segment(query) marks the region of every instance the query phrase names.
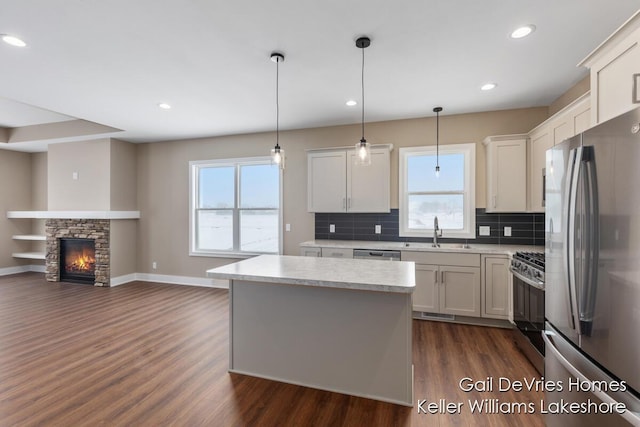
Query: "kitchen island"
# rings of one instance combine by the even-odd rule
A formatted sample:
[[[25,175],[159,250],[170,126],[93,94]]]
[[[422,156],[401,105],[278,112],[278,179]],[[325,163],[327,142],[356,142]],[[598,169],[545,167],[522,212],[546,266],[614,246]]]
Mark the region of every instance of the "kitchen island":
[[[229,280],[230,298],[230,358],[229,371],[305,386],[411,406],[413,399],[412,336],[412,295],[415,285],[415,267],[413,262],[397,262],[268,255],[263,255],[206,271],[209,277]]]

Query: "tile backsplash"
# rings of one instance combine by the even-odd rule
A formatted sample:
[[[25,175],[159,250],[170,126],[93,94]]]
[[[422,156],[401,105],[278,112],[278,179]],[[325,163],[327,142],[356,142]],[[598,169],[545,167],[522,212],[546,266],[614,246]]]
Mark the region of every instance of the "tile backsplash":
[[[315,239],[345,240],[390,241],[431,242],[432,238],[411,238],[399,236],[399,209],[392,209],[390,213],[375,214],[369,213],[315,213]],[[442,242],[465,242],[483,244],[544,245],[544,213],[486,213],[484,209],[476,209],[476,239],[461,239],[447,238],[445,230],[443,237],[438,240]],[[490,236],[479,236],[479,226],[490,226]],[[504,227],[511,227],[511,236],[504,236]],[[375,234],[375,225],[381,225],[381,234]],[[330,224],[335,225],[335,232],[330,234]]]

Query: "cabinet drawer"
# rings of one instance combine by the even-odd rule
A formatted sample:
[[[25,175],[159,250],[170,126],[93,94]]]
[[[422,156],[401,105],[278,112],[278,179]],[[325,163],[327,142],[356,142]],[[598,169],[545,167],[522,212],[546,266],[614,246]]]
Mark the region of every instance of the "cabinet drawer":
[[[321,257],[346,258],[353,258],[353,249],[337,248],[321,248]]]
[[[445,265],[450,266],[457,266],[480,267],[480,254],[472,253],[461,253],[439,252],[404,251],[401,251],[401,261],[412,261],[418,264]]]

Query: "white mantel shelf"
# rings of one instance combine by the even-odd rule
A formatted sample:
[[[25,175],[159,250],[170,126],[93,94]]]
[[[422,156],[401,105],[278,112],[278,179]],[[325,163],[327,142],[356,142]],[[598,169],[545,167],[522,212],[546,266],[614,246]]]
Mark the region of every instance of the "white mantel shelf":
[[[140,211],[7,211],[7,218],[49,219],[108,219],[112,220],[125,219],[140,219]]]

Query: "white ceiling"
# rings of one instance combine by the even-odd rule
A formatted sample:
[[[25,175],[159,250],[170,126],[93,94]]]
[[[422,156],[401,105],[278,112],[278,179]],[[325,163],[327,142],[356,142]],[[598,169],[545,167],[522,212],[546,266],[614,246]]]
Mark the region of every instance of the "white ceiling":
[[[68,116],[124,130],[116,136],[127,141],[142,142],[275,130],[275,64],[268,59],[272,51],[282,51],[287,58],[280,66],[280,128],[291,129],[360,122],[360,107],[345,107],[345,100],[360,98],[361,51],[353,45],[357,36],[368,35],[373,43],[366,51],[366,121],[431,116],[434,105],[444,106],[444,115],[547,105],[588,73],[575,65],[640,8],[639,0],[278,0],[272,1],[250,0],[24,0],[1,3],[0,32],[18,36],[29,44],[25,49],[0,44],[0,125],[12,127],[63,120]],[[508,34],[518,26],[533,23],[538,30],[526,39],[512,40]],[[488,80],[499,83],[494,91],[482,92],[478,88]],[[47,147],[26,142],[17,143],[27,152]],[[174,107],[167,111],[157,108],[158,102],[168,102]],[[18,110],[11,111],[9,100],[17,101]],[[21,104],[37,107],[32,111]]]

